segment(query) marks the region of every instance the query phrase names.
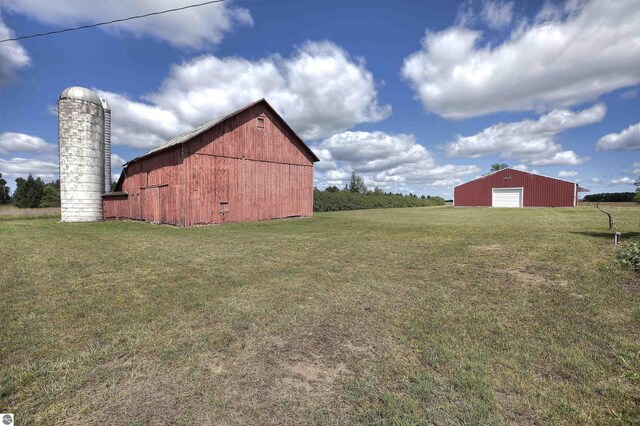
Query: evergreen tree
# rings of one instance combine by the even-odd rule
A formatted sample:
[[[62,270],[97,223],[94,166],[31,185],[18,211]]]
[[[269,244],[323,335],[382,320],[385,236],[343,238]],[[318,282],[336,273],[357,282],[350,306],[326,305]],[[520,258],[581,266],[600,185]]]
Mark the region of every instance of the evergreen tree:
[[[6,204],[11,201],[10,200],[10,190],[5,179],[2,178],[2,173],[0,173],[0,204]]]
[[[357,193],[364,194],[368,191],[367,190],[366,186],[362,177],[357,175],[355,172],[352,172],[350,182],[348,186],[348,190],[353,193]]]
[[[40,178],[34,179],[32,175],[30,174],[27,179],[19,178],[16,179],[16,189],[13,197],[15,206],[21,208],[33,208],[38,207],[44,194],[45,184]]]

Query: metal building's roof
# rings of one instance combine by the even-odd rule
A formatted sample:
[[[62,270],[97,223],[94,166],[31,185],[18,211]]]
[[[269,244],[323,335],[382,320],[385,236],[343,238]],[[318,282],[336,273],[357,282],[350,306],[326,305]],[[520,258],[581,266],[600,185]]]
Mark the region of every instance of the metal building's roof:
[[[192,130],[183,133],[165,143],[130,161],[124,164],[125,168],[129,164],[185,142],[199,135],[230,118],[260,103],[264,103],[280,120],[291,133],[297,138],[301,145],[311,156],[314,162],[319,161],[319,159],[313,152],[280,116],[270,104],[263,98],[262,98],[222,118],[210,121]]]
[[[102,102],[98,95],[93,91],[87,88],[82,87],[78,86],[73,86],[65,89],[61,94],[59,99],[70,99],[81,100],[93,103],[102,106]]]
[[[473,182],[477,180],[483,179],[491,175],[502,172],[506,170],[511,170],[517,172],[525,173],[530,175],[552,179],[569,183],[577,185],[577,182],[540,174],[514,168],[515,167],[506,167],[483,175],[471,180],[454,186],[454,188],[460,186]]]

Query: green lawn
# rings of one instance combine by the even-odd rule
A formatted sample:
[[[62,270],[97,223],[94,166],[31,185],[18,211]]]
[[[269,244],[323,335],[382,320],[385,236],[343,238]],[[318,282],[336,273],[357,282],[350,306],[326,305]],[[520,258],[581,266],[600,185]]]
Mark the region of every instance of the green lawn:
[[[315,214],[313,218],[182,229],[131,222],[62,225],[54,219],[0,221],[0,286],[2,301],[0,342],[0,412],[14,412],[18,424],[106,424],[117,420],[118,424],[328,424],[623,424],[640,420],[640,279],[616,265],[612,233],[606,229],[606,217],[591,207],[572,209],[455,209],[450,206]],[[618,230],[627,235],[640,233],[640,207],[610,207]]]

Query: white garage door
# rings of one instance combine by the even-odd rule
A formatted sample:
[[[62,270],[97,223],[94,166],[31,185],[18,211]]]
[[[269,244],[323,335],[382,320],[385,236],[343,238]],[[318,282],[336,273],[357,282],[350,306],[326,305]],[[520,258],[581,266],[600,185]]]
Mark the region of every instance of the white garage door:
[[[494,188],[492,191],[492,207],[522,207],[522,192],[523,192],[522,188],[510,188],[498,189]]]

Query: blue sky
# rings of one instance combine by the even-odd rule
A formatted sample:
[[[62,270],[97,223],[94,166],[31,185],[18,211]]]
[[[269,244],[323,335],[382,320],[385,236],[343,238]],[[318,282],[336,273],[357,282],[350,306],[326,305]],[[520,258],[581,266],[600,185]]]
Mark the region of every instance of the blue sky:
[[[637,1],[595,2],[573,1],[563,2],[464,1],[459,2],[232,1],[126,23],[0,45],[0,171],[10,182],[31,172],[49,181],[57,177],[57,98],[65,87],[76,85],[92,88],[108,99],[113,109],[113,171],[117,175],[122,164],[181,132],[228,113],[260,97],[266,97],[321,158],[315,170],[316,185],[343,184],[353,170],[364,176],[366,183],[390,190],[451,197],[452,186],[485,173],[494,162],[579,182],[594,192],[634,191],[633,181],[640,175],[640,12]],[[77,0],[59,0],[50,4],[37,0],[4,0],[1,7],[0,38],[60,29],[195,3],[189,0],[88,2]]]

